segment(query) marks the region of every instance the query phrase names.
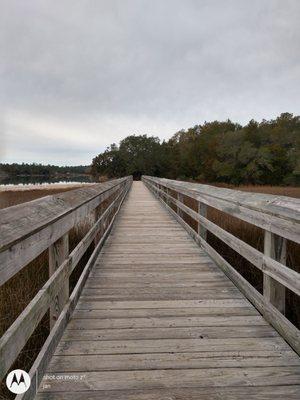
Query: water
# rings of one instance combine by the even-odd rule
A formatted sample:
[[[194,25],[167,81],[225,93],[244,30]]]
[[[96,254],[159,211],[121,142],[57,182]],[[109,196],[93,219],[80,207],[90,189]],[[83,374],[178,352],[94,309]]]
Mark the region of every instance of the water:
[[[79,175],[81,176],[60,177],[62,176],[57,177],[37,176],[20,176],[6,177],[0,180],[0,187],[10,186],[12,185],[16,186],[21,187],[29,185],[37,185],[60,184],[66,184],[87,183],[91,183],[95,182],[94,178],[89,175]]]

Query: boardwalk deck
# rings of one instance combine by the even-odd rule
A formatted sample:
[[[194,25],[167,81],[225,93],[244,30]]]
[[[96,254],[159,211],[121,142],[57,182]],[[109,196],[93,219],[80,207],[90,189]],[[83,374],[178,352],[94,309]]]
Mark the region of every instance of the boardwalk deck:
[[[37,399],[50,399],[71,400],[87,399],[124,400],[268,399],[300,399],[300,359],[223,273],[166,210],[141,182],[135,182],[120,212],[113,229],[86,283],[75,311],[48,367],[48,377],[44,378]]]

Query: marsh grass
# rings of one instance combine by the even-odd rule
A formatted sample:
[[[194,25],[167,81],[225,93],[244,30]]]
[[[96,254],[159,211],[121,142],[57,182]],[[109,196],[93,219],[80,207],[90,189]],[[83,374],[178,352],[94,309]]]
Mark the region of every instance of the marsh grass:
[[[41,188],[37,189],[14,190],[0,191],[0,209],[8,207],[30,201],[39,198],[46,196],[60,193],[75,189],[81,187],[81,185],[76,186],[70,185],[70,187],[45,189]]]

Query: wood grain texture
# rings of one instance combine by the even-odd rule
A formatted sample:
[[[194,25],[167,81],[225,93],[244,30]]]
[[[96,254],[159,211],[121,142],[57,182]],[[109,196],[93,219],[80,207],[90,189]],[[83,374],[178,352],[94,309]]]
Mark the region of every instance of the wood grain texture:
[[[274,277],[264,274],[263,279],[263,293],[265,298],[278,309],[281,313],[285,314],[285,286],[272,278]],[[264,235],[264,253],[268,256],[278,261],[285,266],[287,257],[286,250],[286,239],[285,239],[265,230]],[[300,287],[300,278],[294,280],[299,283]]]
[[[206,241],[206,236],[205,232],[208,230],[262,271],[263,271],[268,292],[270,292],[270,287],[275,287],[272,297],[276,298],[276,303],[280,297],[281,301],[277,308],[284,312],[284,289],[283,285],[291,290],[298,295],[300,295],[300,274],[292,269],[285,266],[285,256],[281,254],[277,256],[272,250],[272,243],[276,241],[269,239],[266,243],[270,242],[270,244],[264,247],[271,249],[263,253],[259,251],[207,219],[205,216],[205,212],[201,211],[201,206],[198,213],[175,199],[169,196],[162,190],[151,184],[151,188],[158,194],[163,197],[165,204],[169,206],[168,200],[172,200],[175,205],[196,221],[198,221],[198,233],[201,238]],[[286,243],[285,239],[278,237],[270,232],[266,231],[266,236],[277,237],[279,243]],[[274,247],[283,249],[287,246],[273,246]],[[181,218],[181,213],[177,215]],[[274,284],[272,283],[276,280]]]
[[[146,184],[149,188],[159,199],[169,212],[179,222],[195,241],[215,262],[241,291],[254,305],[263,315],[268,322],[272,324],[281,335],[282,335],[298,354],[300,354],[300,330],[295,326],[269,301],[263,296],[240,274],[206,241],[171,208],[160,195],[161,193],[153,183],[149,183],[146,178]],[[299,275],[297,272],[294,281],[296,285],[295,290],[299,285]],[[266,256],[263,257],[270,260],[274,263],[278,262]],[[279,264],[280,268],[284,270],[288,269],[283,265]],[[268,272],[265,268],[264,272]],[[195,214],[191,209],[190,211]]]
[[[115,371],[104,371],[90,372],[86,373],[84,377],[75,383],[71,380],[59,378],[65,375],[62,373],[57,374],[58,379],[51,381],[51,391],[66,392],[74,390],[74,386],[77,391],[98,390],[120,390],[125,391],[129,389],[174,388],[186,388],[205,387],[210,386],[214,387],[235,386],[265,386],[266,382],[270,385],[295,385],[299,384],[300,372],[300,366],[289,366],[271,367],[269,366],[257,368],[253,367],[237,368],[217,368],[187,369],[183,371],[182,369],[166,370],[162,369],[156,370]]]
[[[49,253],[49,276],[50,278],[53,274],[59,267],[68,257],[69,253],[69,237],[68,232],[50,246],[48,251]],[[50,331],[57,320],[59,315],[67,302],[69,297],[69,277],[67,277],[64,283],[59,291],[50,305]]]
[[[246,400],[280,400],[284,399],[295,400],[299,400],[300,385],[282,386],[279,385],[273,386],[266,385],[257,387],[246,386],[216,387],[178,388],[169,388],[133,390],[89,390],[84,392],[84,397],[81,391],[55,392],[45,392],[38,395],[38,400],[82,400],[83,397],[86,400],[176,400]]]
[[[4,283],[56,241],[70,230],[77,223],[84,218],[105,200],[120,189],[131,178],[127,177],[83,188],[78,189],[55,195],[48,196],[15,206],[0,210],[0,284]]]
[[[71,271],[75,267],[79,260],[78,254],[82,252],[92,238],[89,232],[96,232],[93,226],[84,238],[66,259],[68,247],[68,239],[66,235],[61,239],[55,247],[50,249],[50,259],[51,275],[45,284],[0,339],[0,377],[2,378],[16,359],[18,355],[34,331],[40,321],[51,305],[51,315],[55,317],[50,321],[51,328],[59,318],[59,314],[63,307],[69,295],[65,288],[67,282]],[[109,212],[110,208],[114,207],[114,204],[122,200],[118,197],[116,198],[99,219],[95,226],[101,223],[105,217],[105,213]],[[99,243],[103,243],[110,229],[109,227]],[[58,301],[58,295],[63,294],[61,304]],[[130,180],[126,181],[127,189],[130,185]],[[126,193],[125,186],[124,188],[123,198]]]
[[[162,206],[141,182],[135,182],[119,214],[117,220],[86,282],[75,310],[48,366],[47,374],[42,381],[37,398],[41,400],[101,399],[110,400],[158,400],[283,399],[297,399],[300,394],[300,361],[297,355],[214,263],[204,250],[199,248],[189,235]]]
[[[156,184],[159,188],[166,187],[172,190],[179,192],[207,205],[211,206],[245,221],[253,224],[294,241],[300,244],[300,199],[274,195],[246,192],[200,184],[170,180],[163,178],[158,178],[143,176],[144,181]]]
[[[50,360],[64,331],[77,303],[89,273],[102,247],[106,240],[115,220],[117,213],[118,213],[131,185],[131,180],[128,180],[124,186],[122,191],[122,195],[117,197],[107,209],[107,211],[116,203],[114,210],[114,215],[102,235],[78,280],[75,287],[70,295],[69,300],[60,314],[35,361],[29,372],[32,383],[28,391],[23,394],[17,396],[15,400],[30,400],[34,398]],[[98,222],[105,217],[105,211],[98,221]],[[67,262],[58,268],[61,269]],[[54,275],[58,273],[57,270]],[[73,251],[76,251],[76,247]],[[22,338],[24,341],[24,336]],[[2,355],[1,350],[0,355]]]

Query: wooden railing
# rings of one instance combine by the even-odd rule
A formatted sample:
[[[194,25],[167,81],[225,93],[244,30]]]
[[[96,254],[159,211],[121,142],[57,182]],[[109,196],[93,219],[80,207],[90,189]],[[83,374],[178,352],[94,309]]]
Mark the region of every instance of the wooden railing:
[[[41,380],[47,364],[62,334],[76,303],[89,272],[111,228],[116,215],[132,183],[132,177],[126,177],[87,187],[69,191],[58,195],[49,196],[26,203],[0,210],[0,286],[2,285],[45,250],[49,248],[49,279],[0,339],[0,378],[2,379],[17,358],[22,349],[43,317],[50,308],[50,333],[30,372],[32,383],[24,398],[32,398]],[[91,228],[70,254],[68,247],[68,232],[86,217],[93,215],[94,223]],[[95,245],[94,249],[78,280],[74,289],[69,297],[69,277],[93,241]],[[98,211],[104,201],[110,202],[98,219]]]
[[[268,321],[300,355],[300,331],[284,316],[285,308],[285,287],[300,296],[300,274],[286,266],[286,238],[300,244],[300,200],[287,197],[244,192],[204,185],[152,177],[143,175],[142,179],[148,188],[156,195],[196,241],[211,257]],[[264,254],[220,227],[207,218],[207,205],[263,229],[265,233],[264,240]],[[263,272],[263,296],[224,259],[207,241],[207,230],[213,234]],[[198,213],[183,203],[183,196],[187,196],[197,201],[198,207]],[[183,212],[198,222],[197,232],[183,219]]]

